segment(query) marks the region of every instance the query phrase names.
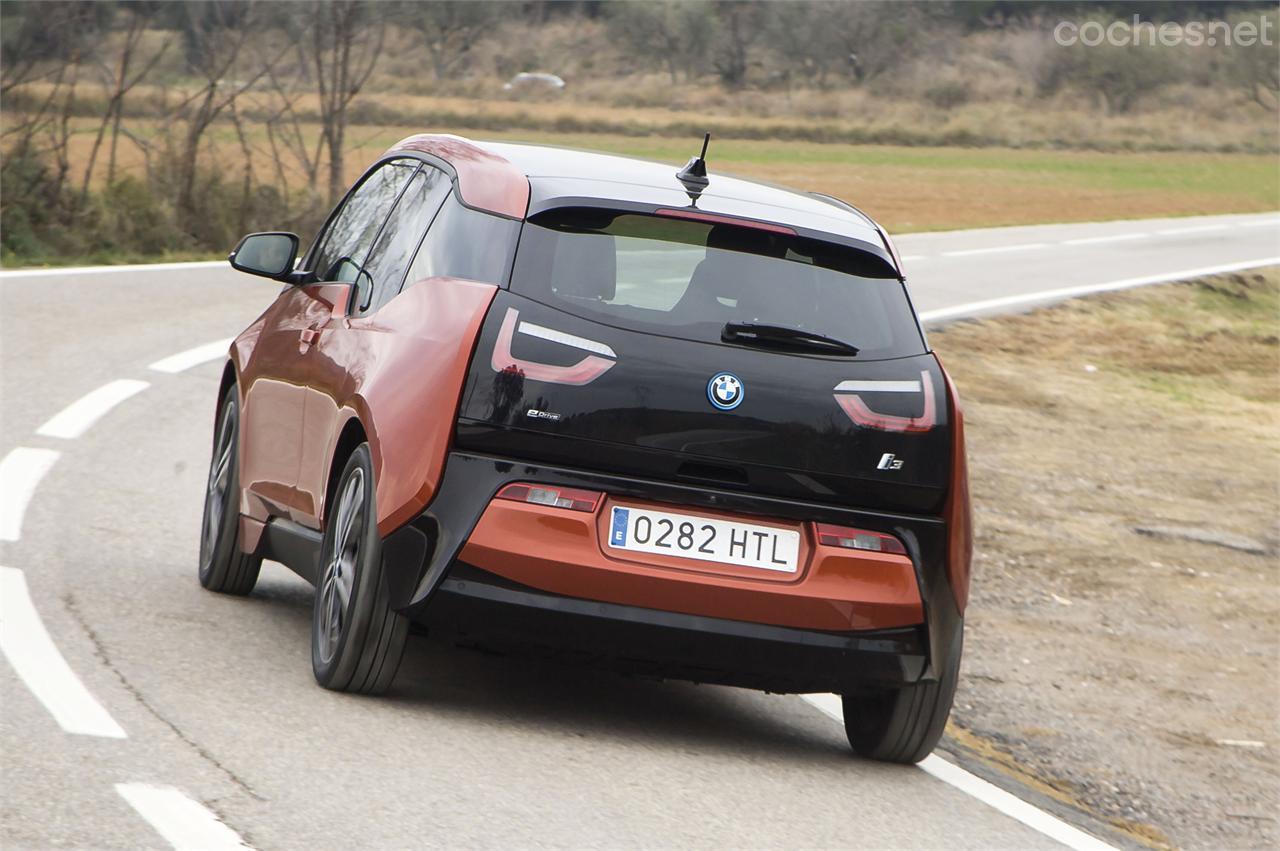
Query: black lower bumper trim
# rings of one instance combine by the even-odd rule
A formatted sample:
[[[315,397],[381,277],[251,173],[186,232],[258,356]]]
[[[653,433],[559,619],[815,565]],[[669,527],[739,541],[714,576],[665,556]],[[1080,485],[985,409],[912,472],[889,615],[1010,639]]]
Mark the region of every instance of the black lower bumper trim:
[[[860,681],[909,682],[938,675],[931,660],[948,659],[950,645],[959,639],[963,626],[945,571],[945,524],[938,518],[891,514],[769,497],[726,489],[647,480],[455,451],[449,454],[442,479],[428,509],[383,540],[384,578],[393,606],[421,623],[435,626],[429,613],[438,607],[443,613],[460,600],[501,608],[500,617],[534,622],[535,638],[576,631],[585,643],[579,656],[610,656],[614,661],[663,659],[669,677],[752,686],[772,691],[833,691],[832,682],[848,676]],[[730,623],[705,619],[685,620],[669,626],[656,626],[648,609],[633,628],[641,635],[619,637],[619,627],[636,619],[608,617],[598,602],[549,603],[560,598],[523,588],[540,598],[489,598],[451,584],[451,592],[440,594],[447,579],[467,581],[460,573],[459,553],[491,499],[504,485],[522,480],[603,491],[614,496],[700,507],[762,517],[821,522],[887,531],[903,541],[915,567],[927,622],[911,640],[888,649],[866,640],[871,633],[846,634],[844,647],[833,647],[814,641],[737,635],[733,629],[699,629],[699,623]],[[518,629],[495,616],[491,625],[469,617],[463,625],[472,633],[504,631],[518,639]],[[547,612],[564,614],[564,624],[557,625]],[[495,576],[484,585],[501,588],[501,580]],[[798,631],[803,636],[833,635]],[[573,647],[568,640],[553,643]],[[641,652],[630,649],[636,640]],[[604,621],[610,629],[596,629]]]
[[[469,565],[456,563],[418,619],[435,631],[445,631],[458,641],[494,650],[554,657],[630,673],[751,688],[783,693],[844,692],[875,684],[897,685],[919,681],[925,670],[927,649],[920,628],[853,633],[831,633],[720,619],[564,597],[513,583]]]

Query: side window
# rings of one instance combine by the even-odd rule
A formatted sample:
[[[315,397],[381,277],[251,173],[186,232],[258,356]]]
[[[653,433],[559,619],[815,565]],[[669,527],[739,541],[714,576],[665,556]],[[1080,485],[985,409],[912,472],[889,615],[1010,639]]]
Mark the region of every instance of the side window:
[[[355,283],[357,290],[353,303],[361,304],[367,296],[372,281],[364,270],[365,260],[382,224],[404,185],[417,168],[417,162],[410,160],[397,160],[385,164],[369,175],[348,198],[319,241],[311,260],[312,271],[318,281]]]
[[[429,229],[415,257],[405,282],[405,287],[429,277],[446,276],[497,284],[505,283],[519,231],[519,222],[473,210],[462,205],[454,194],[450,194]]]
[[[410,181],[391,213],[364,265],[373,285],[373,293],[365,312],[375,310],[398,293],[413,253],[452,186],[450,179],[443,171],[425,164]]]

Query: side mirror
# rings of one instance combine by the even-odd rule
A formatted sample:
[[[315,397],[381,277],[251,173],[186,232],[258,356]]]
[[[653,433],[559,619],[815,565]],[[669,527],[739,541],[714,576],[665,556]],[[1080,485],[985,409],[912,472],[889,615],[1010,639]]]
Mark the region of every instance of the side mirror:
[[[300,243],[299,237],[295,234],[284,232],[263,232],[246,235],[228,256],[229,263],[236,270],[282,281],[293,272]]]

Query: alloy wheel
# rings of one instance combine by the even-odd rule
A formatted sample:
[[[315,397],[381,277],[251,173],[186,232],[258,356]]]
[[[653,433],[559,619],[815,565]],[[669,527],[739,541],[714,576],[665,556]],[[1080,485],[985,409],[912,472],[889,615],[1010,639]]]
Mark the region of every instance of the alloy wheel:
[[[209,472],[206,494],[201,542],[200,565],[206,569],[212,562],[228,506],[230,495],[231,465],[235,462],[234,453],[236,426],[236,414],[234,405],[227,405],[219,427],[218,436]]]
[[[359,560],[364,528],[365,479],[363,470],[355,468],[342,490],[334,517],[335,526],[329,556],[321,578],[318,628],[319,649],[322,660],[327,663],[333,659],[348,621],[354,587],[356,566]]]

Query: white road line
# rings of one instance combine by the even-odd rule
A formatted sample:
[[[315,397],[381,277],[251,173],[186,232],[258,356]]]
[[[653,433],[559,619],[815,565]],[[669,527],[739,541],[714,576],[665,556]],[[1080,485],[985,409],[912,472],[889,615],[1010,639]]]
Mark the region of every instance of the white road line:
[[[121,783],[114,786],[118,794],[174,848],[180,851],[218,851],[251,848],[236,833],[207,808],[175,788],[141,783]]]
[[[69,666],[52,641],[31,600],[23,572],[15,568],[0,566],[0,650],[18,675],[64,730],[68,733],[126,739],[126,733],[90,693]]]
[[[1060,244],[1073,246],[1080,245],[1098,244],[1149,238],[1152,234],[1143,232],[1144,233],[1134,233],[1075,239],[1065,240]]]
[[[1270,226],[1271,227],[1280,227],[1280,219],[1267,219],[1265,220],[1242,223],[1236,226],[1247,228]]]
[[[184,371],[200,364],[226,356],[234,338],[226,338],[189,349],[167,357],[150,364],[148,368],[154,371],[173,374]]]
[[[129,273],[141,271],[181,271],[206,268],[229,267],[225,260],[218,261],[184,262],[158,263],[80,267],[54,267],[48,268],[0,270],[0,280],[5,280],[22,277],[64,276],[112,273]]]
[[[120,379],[104,385],[84,395],[55,415],[38,429],[36,433],[43,436],[70,439],[78,438],[115,406],[150,386],[147,382],[129,379]]]
[[[39,448],[18,447],[10,451],[0,462],[0,541],[19,541],[26,508],[39,482],[61,455],[58,451]]]
[[[1216,225],[1210,225],[1180,228],[1167,229],[1157,230],[1156,233],[1160,235],[1176,235],[1200,233],[1213,232],[1226,230],[1230,227],[1225,224],[1218,224]]]
[[[1048,247],[1049,243],[1039,242],[1003,246],[991,247],[941,252],[944,257],[959,257],[998,253],[1009,253]]]
[[[985,300],[922,312],[919,319],[926,324],[1010,307],[1061,300],[1102,292],[1185,280],[1208,275],[1219,274],[1280,264],[1280,257],[1270,257],[1232,264],[1169,272],[1144,277],[1125,279],[1103,283],[1035,292]]]
[[[933,777],[957,788],[997,810],[1076,851],[1117,851],[1115,847],[1037,808],[1023,800],[972,774],[962,768],[935,755],[931,755],[918,764],[920,768]]]
[[[962,768],[935,755],[930,755],[918,764],[919,768],[931,776],[954,787],[998,811],[1051,838],[1076,851],[1118,851],[1114,847],[976,776]],[[801,695],[803,699],[839,723],[843,724],[841,700],[834,694]]]

